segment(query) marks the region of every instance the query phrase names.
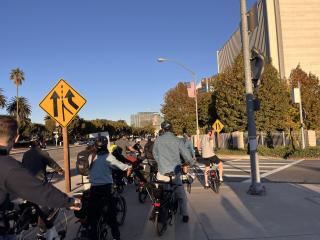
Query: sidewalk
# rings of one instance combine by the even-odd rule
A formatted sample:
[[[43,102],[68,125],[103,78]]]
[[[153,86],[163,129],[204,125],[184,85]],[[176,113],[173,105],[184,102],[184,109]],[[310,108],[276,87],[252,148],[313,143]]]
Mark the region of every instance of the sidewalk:
[[[204,191],[201,186],[192,190],[192,194],[188,197],[194,217],[200,225],[207,239],[272,239],[281,240],[288,239],[293,240],[297,239],[312,240],[320,239],[320,185],[314,185],[276,184],[265,184],[267,191],[266,196],[251,196],[246,193],[250,184],[240,183],[227,183],[221,189],[220,194],[216,194],[211,191]]]
[[[267,239],[282,240],[320,240],[320,184],[305,185],[284,183],[265,183],[266,191],[266,196],[251,196],[246,193],[250,185],[246,183],[224,183],[221,187],[219,195],[210,190],[204,190],[202,186],[196,182],[193,187],[191,194],[187,193],[189,209],[190,220],[188,224],[182,223],[181,216],[177,214],[173,226],[168,226],[167,230],[161,238],[156,235],[153,223],[148,220],[152,202],[148,201],[144,204],[140,204],[137,198],[137,194],[133,185],[128,185],[125,190],[124,195],[127,202],[127,216],[124,225],[120,228],[122,239],[129,240],[169,240],[173,239],[178,240],[263,240]],[[71,212],[70,217],[70,222],[67,239],[74,239],[78,224],[76,224]],[[81,181],[80,176],[74,176],[72,180],[73,188],[77,185],[74,184]],[[64,190],[64,180],[56,185],[62,190]]]
[[[169,226],[164,235],[159,238],[155,233],[155,229],[152,223],[148,219],[149,213],[151,208],[150,203],[144,205],[137,203],[136,195],[132,189],[126,189],[126,198],[128,205],[128,211],[125,225],[120,229],[124,240],[148,240],[154,239],[169,240],[173,239],[180,240],[262,240],[268,239],[281,240],[320,240],[320,185],[267,184],[265,184],[267,191],[266,196],[251,196],[246,193],[250,185],[242,183],[229,183],[222,186],[220,194],[216,194],[210,190],[205,190],[201,187],[194,187],[190,195],[188,194],[190,220],[188,224],[182,223],[180,215],[176,215],[173,226]],[[133,197],[128,198],[129,195]]]

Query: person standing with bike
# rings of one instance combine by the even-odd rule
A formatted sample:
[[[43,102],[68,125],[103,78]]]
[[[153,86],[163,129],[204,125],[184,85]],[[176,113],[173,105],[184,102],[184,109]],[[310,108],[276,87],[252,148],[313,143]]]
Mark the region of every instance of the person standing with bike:
[[[18,125],[15,119],[9,116],[4,115],[0,115],[0,195],[0,240],[7,240],[15,239],[15,235],[10,232],[10,227],[6,218],[6,212],[12,208],[11,197],[19,197],[23,199],[39,205],[55,208],[69,208],[73,210],[79,210],[81,203],[78,199],[68,197],[68,196],[60,191],[50,184],[41,182],[41,181],[33,176],[15,159],[9,155],[10,152],[14,144],[18,139],[17,128],[18,130]]]
[[[223,165],[221,160],[215,155],[213,142],[214,136],[213,130],[211,127],[207,127],[205,131],[206,135],[201,139],[201,146],[202,160],[199,161],[205,164],[205,175],[204,173],[205,180],[205,184],[204,188],[207,189],[209,188],[208,177],[208,173],[210,168],[210,164],[214,163],[218,165],[219,176],[220,178],[220,182],[223,182]]]
[[[175,192],[176,196],[180,201],[180,205],[183,218],[182,217],[183,222],[188,222],[189,218],[187,206],[187,200],[185,191],[182,183],[181,176],[181,162],[180,155],[184,159],[185,163],[194,164],[194,162],[190,154],[186,148],[183,141],[175,136],[172,132],[172,124],[168,121],[164,121],[161,125],[162,130],[163,129],[164,133],[156,139],[153,149],[153,155],[158,165],[158,176],[165,175],[174,172],[175,174],[173,179],[173,183],[179,185]]]
[[[32,137],[31,142],[31,149],[27,151],[23,154],[22,163],[23,166],[27,169],[28,169],[31,174],[35,176],[42,181],[46,181],[47,183],[47,174],[46,170],[48,166],[58,173],[59,175],[63,175],[64,173],[63,169],[56,163],[54,159],[51,158],[48,152],[44,151],[40,148],[40,137],[36,135]]]
[[[112,186],[113,182],[112,175],[112,168],[117,168],[123,171],[130,170],[130,166],[119,161],[111,154],[110,155],[107,146],[109,141],[105,138],[98,138],[95,143],[96,156],[93,160],[90,167],[89,175],[89,179],[91,184],[90,191],[88,218],[91,229],[90,235],[92,240],[98,239],[97,232],[97,227],[98,221],[103,211],[104,205],[108,207],[107,213],[108,220],[108,224],[111,228],[112,235],[114,239],[119,240],[120,238],[120,233],[118,225],[116,218],[117,212],[116,205],[112,195]]]

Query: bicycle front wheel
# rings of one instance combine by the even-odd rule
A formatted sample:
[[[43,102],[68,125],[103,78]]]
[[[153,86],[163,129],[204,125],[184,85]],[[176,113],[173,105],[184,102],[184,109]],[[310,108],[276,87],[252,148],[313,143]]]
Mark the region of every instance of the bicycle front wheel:
[[[119,225],[119,226],[123,225],[124,221],[125,221],[127,208],[125,199],[123,198],[125,197],[119,196],[115,198],[116,202],[117,215],[116,219],[117,217],[117,221]]]

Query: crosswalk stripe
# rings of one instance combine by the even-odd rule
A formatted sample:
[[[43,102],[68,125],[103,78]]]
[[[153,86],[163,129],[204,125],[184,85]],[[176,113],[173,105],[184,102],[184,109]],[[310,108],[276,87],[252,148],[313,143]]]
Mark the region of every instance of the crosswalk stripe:
[[[259,162],[259,165],[286,165],[291,163],[292,162],[284,163],[267,163]],[[224,165],[238,165],[236,166],[241,165],[247,165],[251,163],[249,162],[245,162],[247,163],[236,163],[234,164],[230,163],[232,164],[228,163],[224,163]]]

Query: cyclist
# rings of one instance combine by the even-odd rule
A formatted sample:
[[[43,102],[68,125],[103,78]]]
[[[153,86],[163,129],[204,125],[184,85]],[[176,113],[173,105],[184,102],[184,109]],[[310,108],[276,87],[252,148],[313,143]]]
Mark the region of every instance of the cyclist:
[[[140,156],[142,153],[143,148],[142,148],[141,144],[141,140],[138,138],[135,140],[136,142],[133,146],[132,148],[137,151],[137,152]]]
[[[210,164],[213,163],[218,165],[218,169],[220,178],[220,181],[223,182],[223,165],[221,160],[215,155],[214,150],[213,141],[214,135],[213,130],[211,127],[207,127],[205,131],[206,135],[205,134],[201,140],[201,149],[203,162],[205,165],[205,175],[204,173],[205,179],[205,184],[204,188],[207,189],[209,188],[208,179],[208,173],[210,168]]]
[[[73,210],[79,210],[80,201],[77,199],[71,198],[48,183],[43,183],[38,179],[33,176],[15,159],[9,155],[10,152],[14,144],[18,139],[17,131],[18,125],[15,119],[9,116],[4,115],[0,115],[0,195],[0,240],[14,239],[15,235],[10,235],[10,230],[11,230],[5,217],[5,213],[13,205],[10,201],[10,196],[16,196],[39,205],[55,208],[59,208],[63,207],[72,209]]]
[[[48,166],[53,169],[61,175],[63,175],[64,172],[62,168],[52,159],[47,151],[43,151],[40,147],[40,140],[39,136],[36,135],[32,137],[31,142],[31,149],[25,152],[22,159],[22,165],[27,169],[28,169],[31,174],[35,176],[39,179],[43,181],[47,181],[47,177],[46,172],[47,166]]]
[[[139,152],[133,148],[130,144],[126,134],[122,133],[121,132],[120,137],[116,142],[115,140],[115,145],[116,145],[122,150],[120,151],[123,156],[125,156],[127,151],[134,152],[134,153]]]
[[[181,209],[182,214],[183,218],[183,222],[188,222],[189,220],[187,205],[186,193],[185,193],[181,178],[181,162],[180,157],[181,155],[185,162],[193,165],[194,163],[190,154],[186,148],[183,142],[178,138],[171,132],[172,126],[169,121],[164,121],[161,125],[162,131],[163,129],[163,134],[157,138],[154,144],[153,151],[153,155],[158,165],[158,173],[157,177],[160,181],[159,176],[161,179],[162,175],[174,172],[175,176],[173,179],[173,183],[179,185],[176,190],[175,193],[178,199],[180,199]]]
[[[103,208],[107,203],[108,209],[108,223],[111,228],[112,235],[114,239],[119,240],[120,238],[120,234],[116,218],[117,210],[112,195],[112,186],[113,182],[112,175],[112,169],[115,168],[121,169],[123,171],[129,170],[130,166],[122,163],[115,158],[111,153],[110,155],[107,146],[109,141],[105,138],[98,138],[95,143],[96,155],[91,164],[89,174],[89,179],[91,184],[90,193],[88,219],[91,226],[91,232],[90,232],[92,239],[97,239],[97,222],[101,214]]]

